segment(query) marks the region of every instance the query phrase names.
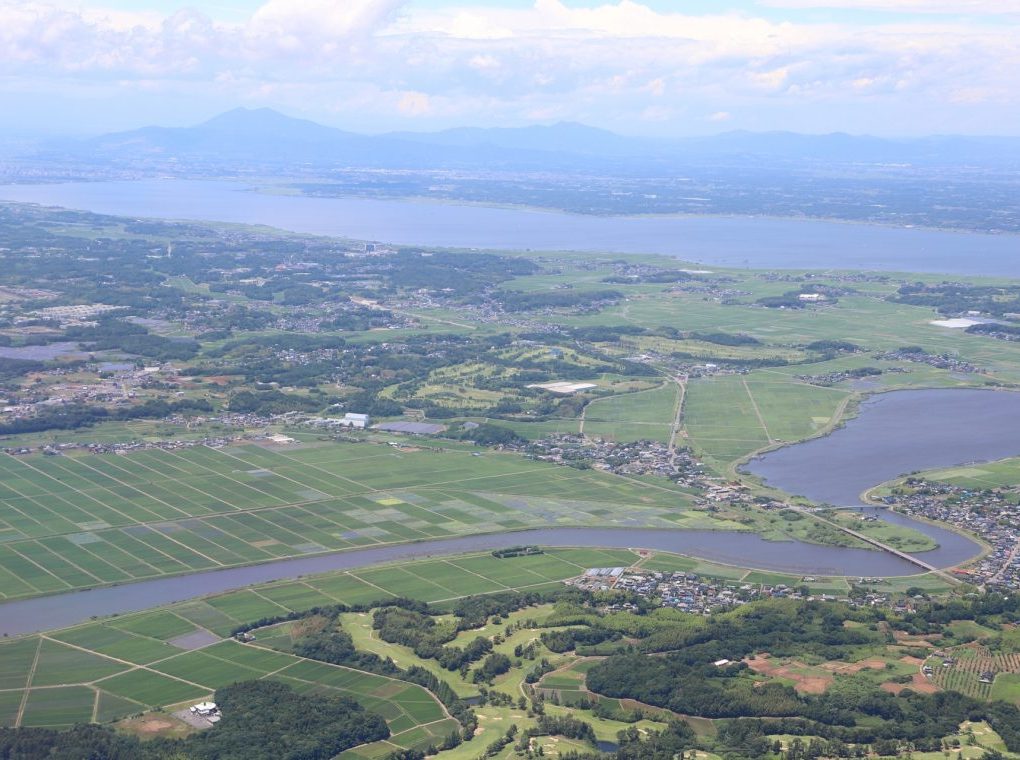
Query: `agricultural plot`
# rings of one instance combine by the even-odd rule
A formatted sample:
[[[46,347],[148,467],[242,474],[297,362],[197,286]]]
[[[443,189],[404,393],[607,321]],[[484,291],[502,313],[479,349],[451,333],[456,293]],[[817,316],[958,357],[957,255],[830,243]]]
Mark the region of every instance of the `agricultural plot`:
[[[536,686],[536,690],[546,698],[554,698],[561,704],[567,705],[574,704],[590,699],[592,695],[586,688],[586,673],[587,667],[595,663],[579,660],[564,668],[550,672],[543,677]]]
[[[925,662],[933,669],[932,682],[942,689],[956,691],[980,699],[1003,699],[1016,703],[1020,698],[1020,654],[1012,653],[1005,654],[992,652],[982,645],[969,645],[949,650],[949,658],[934,657]],[[950,659],[952,664],[945,665]]]
[[[21,688],[0,690],[0,717],[5,725],[42,726],[65,726],[78,722],[116,719],[149,709],[205,698],[216,689],[238,681],[268,678],[283,680],[299,690],[334,690],[357,700],[385,717],[396,736],[390,741],[401,742],[403,735],[427,723],[429,740],[433,726],[442,736],[457,727],[436,699],[423,688],[408,683],[335,666],[305,660],[291,655],[225,640],[197,651],[182,651],[168,645],[159,651],[160,657],[142,665],[114,660],[43,637],[39,642],[28,640],[38,651],[34,669],[21,683]],[[9,644],[0,648],[0,662],[5,662],[9,673],[26,662],[26,651],[5,652]],[[103,630],[117,630],[101,624],[63,633],[63,638],[100,638]],[[404,746],[416,746],[414,738]]]
[[[619,550],[563,549],[525,557],[498,559],[486,554],[420,561],[404,567],[378,567],[273,583],[141,613],[113,618],[47,634],[0,643],[0,725],[64,726],[77,721],[110,721],[147,710],[207,698],[215,689],[240,680],[280,678],[300,690],[335,689],[382,713],[395,733],[389,742],[404,748],[440,741],[456,726],[428,691],[407,683],[310,661],[268,648],[272,640],[244,646],[228,638],[233,628],[253,620],[340,602],[353,604],[409,595],[430,601],[519,588],[537,589],[552,587],[592,566],[631,565],[638,556]]]
[[[685,509],[690,497],[666,484],[655,486],[494,453],[468,460],[469,452],[398,452],[383,446],[338,444],[272,448],[248,445],[218,449],[144,450],[121,456],[109,455],[0,457],[0,600],[367,546],[551,525],[740,528]]]
[[[958,467],[933,471],[928,474],[929,479],[943,481],[964,488],[983,489],[1015,486],[1020,483],[1020,459],[1011,458],[989,463],[983,463],[977,466]]]
[[[762,371],[746,376],[725,376],[691,382],[688,387],[684,418],[685,427],[695,448],[703,453],[709,462],[721,468],[759,449],[772,444],[795,441],[816,433],[831,423],[849,394],[846,390],[813,386],[798,382],[775,381]]]
[[[589,404],[585,412],[584,431],[586,435],[621,441],[650,440],[668,442],[676,410],[679,389],[670,381],[652,389],[598,399]]]

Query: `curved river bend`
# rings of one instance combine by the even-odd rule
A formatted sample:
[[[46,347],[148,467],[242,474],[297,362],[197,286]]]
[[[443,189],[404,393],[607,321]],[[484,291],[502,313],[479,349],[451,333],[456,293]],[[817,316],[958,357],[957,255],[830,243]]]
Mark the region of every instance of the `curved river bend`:
[[[0,604],[0,634],[15,635],[68,626],[99,616],[127,613],[253,584],[381,563],[493,549],[526,543],[554,546],[641,548],[680,553],[724,563],[795,574],[889,576],[918,574],[917,566],[884,552],[816,545],[797,541],[773,542],[751,533],[605,528],[550,528],[503,534],[463,537],[355,550],[153,580]],[[1020,394],[983,390],[934,390],[930,391],[898,391],[873,397],[862,404],[859,415],[832,434],[771,452],[749,463],[747,470],[786,492],[844,506],[860,505],[859,495],[867,488],[912,471],[1020,455]],[[920,523],[884,510],[876,510],[885,519],[901,522],[932,536],[941,546],[917,556],[939,567],[953,566],[977,554],[980,548],[974,541],[938,526]]]
[[[752,533],[606,528],[548,528],[501,534],[474,536],[345,551],[331,554],[277,561],[253,566],[215,570],[0,604],[0,635],[15,635],[69,626],[96,616],[122,614],[250,585],[328,571],[361,568],[374,564],[504,548],[524,543],[556,547],[644,548],[693,555],[719,562],[743,566],[750,563],[761,569],[801,574],[834,575],[905,575],[920,572],[916,566],[890,555],[862,549],[836,548],[801,542],[772,542]]]

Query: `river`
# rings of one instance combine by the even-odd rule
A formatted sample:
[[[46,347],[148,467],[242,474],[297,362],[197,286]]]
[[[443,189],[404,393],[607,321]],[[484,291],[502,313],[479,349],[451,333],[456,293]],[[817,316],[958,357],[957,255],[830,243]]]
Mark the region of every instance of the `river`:
[[[811,544],[797,541],[772,542],[750,533],[604,528],[549,528],[512,533],[436,540],[412,544],[375,547],[159,579],[0,604],[0,634],[16,635],[72,625],[93,617],[132,612],[257,583],[384,563],[492,549],[525,543],[555,546],[642,548],[686,554],[728,564],[796,574],[870,576],[902,576],[920,572],[912,563],[883,552]],[[788,446],[753,460],[746,469],[776,487],[820,501],[846,506],[860,505],[859,493],[886,480],[916,470],[998,459],[1020,453],[1020,394],[1000,391],[954,389],[892,392],[865,400],[858,415],[828,436]],[[882,518],[900,522],[934,537],[939,548],[916,555],[935,566],[948,567],[967,560],[980,550],[974,541],[938,526],[919,522],[879,509]]]
[[[526,250],[606,251],[638,254],[659,253],[714,266],[770,268],[830,268],[1009,276],[1020,276],[1020,236],[949,232],[848,223],[754,217],[590,216],[537,210],[420,201],[349,198],[317,198],[257,193],[243,183],[170,179],[30,185],[0,185],[0,200],[30,202],[116,215],[263,224],[292,231],[408,245]]]
[[[252,566],[209,571],[0,604],[0,635],[16,635],[69,626],[96,616],[127,613],[254,584],[336,570],[360,568],[381,563],[489,550],[523,544],[534,544],[553,547],[643,548],[687,554],[740,566],[752,564],[761,569],[802,574],[831,575],[906,575],[920,572],[917,566],[888,554],[862,549],[838,548],[800,542],[771,542],[751,533],[604,528],[548,528],[509,533],[435,540],[417,543],[352,550],[317,556],[282,560]]]

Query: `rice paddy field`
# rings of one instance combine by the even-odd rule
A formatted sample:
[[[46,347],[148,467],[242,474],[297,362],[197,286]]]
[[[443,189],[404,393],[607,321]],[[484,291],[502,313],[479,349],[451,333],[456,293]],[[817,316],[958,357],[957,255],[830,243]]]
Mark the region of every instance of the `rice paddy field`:
[[[284,681],[299,691],[335,689],[383,715],[395,735],[389,740],[396,748],[423,746],[446,736],[456,726],[430,692],[412,684],[310,660],[271,648],[271,639],[243,645],[228,637],[238,624],[328,604],[380,601],[399,596],[436,601],[495,591],[550,588],[592,566],[632,565],[639,557],[624,550],[561,549],[539,555],[503,560],[480,554],[330,574],[264,585],[145,612],[97,621],[60,631],[0,643],[0,726],[67,726],[77,722],[108,722],[158,708],[172,708],[206,699],[218,688],[237,681],[268,678]]]
[[[684,418],[687,433],[694,444],[710,464],[722,469],[728,464],[766,446],[792,442],[817,434],[836,422],[851,393],[846,389],[820,387],[760,371],[744,376],[724,376],[691,382],[688,387]]]
[[[20,456],[0,455],[0,601],[130,581],[369,546],[554,525],[747,529],[689,508],[691,498],[668,483],[646,484],[592,471],[581,471],[492,452],[473,457],[469,451],[398,450],[384,445],[328,443],[278,446],[242,445],[220,448],[143,449],[122,455]]]

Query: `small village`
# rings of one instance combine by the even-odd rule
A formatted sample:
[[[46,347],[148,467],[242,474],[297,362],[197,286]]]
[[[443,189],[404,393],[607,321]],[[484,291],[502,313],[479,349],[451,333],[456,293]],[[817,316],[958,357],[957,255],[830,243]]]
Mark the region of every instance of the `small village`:
[[[578,434],[559,434],[520,444],[516,447],[532,458],[537,460],[578,467],[589,467],[618,475],[635,476],[655,476],[667,478],[680,485],[704,488],[709,487],[703,466],[687,448],[673,450],[666,443],[648,440],[629,442],[619,442],[597,438],[591,438]]]
[[[929,353],[919,346],[909,346],[874,355],[876,359],[890,361],[899,361],[923,364],[938,369],[967,374],[982,373],[986,371],[972,363],[951,354],[944,353],[940,354]]]
[[[978,490],[965,489],[950,484],[910,478],[905,482],[911,493],[886,497],[885,501],[897,510],[909,515],[946,523],[954,527],[979,536],[991,546],[991,551],[977,560],[969,568],[953,571],[976,584],[1007,589],[1020,589],[1020,517],[1017,513],[1017,503],[1020,493],[1015,489],[1002,488]]]
[[[815,581],[814,577],[804,577],[801,584],[794,586],[781,583],[772,584],[722,580],[682,571],[657,571],[612,567],[614,568],[588,568],[582,576],[566,581],[567,585],[594,592],[612,590],[629,592],[641,598],[657,602],[661,606],[674,608],[683,612],[706,615],[764,599],[801,598],[810,600],[832,602],[839,601],[862,607],[885,607],[905,611],[910,604],[902,599],[894,600],[891,594],[856,588],[851,595],[810,594],[807,584]],[[872,578],[859,578],[860,583],[880,583],[882,579]],[[617,606],[623,609],[634,606],[624,603]]]

